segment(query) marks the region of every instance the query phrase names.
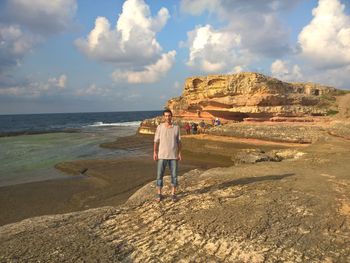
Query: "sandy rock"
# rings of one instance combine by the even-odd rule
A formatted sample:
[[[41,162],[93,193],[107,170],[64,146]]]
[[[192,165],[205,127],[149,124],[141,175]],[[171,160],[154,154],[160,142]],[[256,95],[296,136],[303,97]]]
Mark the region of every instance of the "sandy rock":
[[[297,159],[302,157],[306,153],[293,149],[287,149],[283,150],[274,150],[269,153],[273,155],[274,155],[282,159],[282,160],[289,159]]]
[[[348,119],[344,120],[338,120],[332,121],[328,127],[327,128],[327,132],[332,135],[334,136],[341,137],[346,139],[350,139],[350,120]],[[349,106],[350,108],[350,105]]]
[[[43,216],[0,227],[0,262],[186,262],[349,262],[350,258],[350,216],[348,207],[350,202],[349,164],[349,142],[345,143],[342,139],[332,138],[328,141],[316,144],[306,150],[307,154],[290,162],[264,162],[221,168],[215,168],[205,171],[192,171],[180,177],[179,201],[173,202],[170,197],[169,178],[166,178],[165,199],[160,203],[154,202],[154,182],[147,185],[136,193],[125,206],[116,208],[108,207],[63,215]]]
[[[298,117],[300,121],[311,116],[326,116],[330,109],[337,110],[334,107],[334,95],[339,94],[337,90],[333,88],[313,83],[289,83],[257,73],[246,72],[229,75],[213,75],[198,77],[191,77],[186,79],[182,96],[169,100],[166,106],[173,111],[175,116],[180,116],[184,118],[192,117],[209,119],[215,117],[219,117],[223,120],[247,121],[256,120],[267,120],[277,118],[281,121],[285,118],[293,118],[295,122]]]
[[[335,116],[348,116],[350,111],[349,106],[350,96],[347,92],[330,87],[313,83],[289,83],[257,73],[247,72],[229,75],[214,75],[186,78],[182,95],[171,99],[167,102],[166,107],[172,110],[176,122],[183,128],[184,122],[198,122],[204,120],[207,126],[206,132],[227,135],[226,128],[218,127],[212,129],[212,120],[218,116],[224,126],[232,124],[234,129],[242,127],[244,129],[252,124],[267,124],[267,129],[256,126],[257,129],[249,134],[249,130],[234,131],[231,136],[289,142],[310,143],[318,139],[318,135],[312,129],[317,130],[321,127],[311,127],[332,121]],[[140,126],[139,133],[148,134],[153,134],[158,124],[162,121],[160,117],[143,121]],[[277,125],[285,123],[306,126],[298,131],[296,127],[291,128]],[[333,128],[330,133],[337,134]],[[270,124],[275,124],[276,129]],[[242,124],[247,126],[233,125]]]
[[[142,121],[138,130],[138,133],[141,134],[154,134],[157,126],[161,123],[162,119],[161,117],[155,117],[157,118],[147,119],[146,119]]]
[[[278,156],[266,153],[264,151],[257,149],[245,149],[240,151],[231,158],[231,159],[235,164],[248,163],[253,163],[271,161],[280,161],[283,159],[279,157]]]
[[[242,138],[251,138],[263,140],[280,142],[299,143],[312,143],[326,136],[325,130],[322,126],[310,125],[301,125],[289,124],[285,123],[277,124],[261,124],[235,123],[233,124],[229,124],[212,128],[207,131],[208,134],[226,136]]]
[[[297,159],[304,155],[305,153],[294,149],[274,150],[267,152],[262,151],[264,150],[256,149],[243,149],[234,155],[231,159],[234,163],[235,164],[249,163],[251,164],[259,162],[265,162],[269,161],[274,162],[279,162],[286,159]]]

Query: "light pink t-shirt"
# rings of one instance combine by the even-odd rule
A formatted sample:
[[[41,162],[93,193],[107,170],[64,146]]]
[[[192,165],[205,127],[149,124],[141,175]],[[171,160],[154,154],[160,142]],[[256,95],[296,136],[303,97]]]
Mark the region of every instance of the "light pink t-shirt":
[[[180,130],[178,125],[173,125],[169,127],[167,127],[165,123],[161,123],[157,128],[154,139],[154,142],[159,143],[158,155],[158,159],[177,159],[178,155],[178,145],[181,140],[180,134]]]

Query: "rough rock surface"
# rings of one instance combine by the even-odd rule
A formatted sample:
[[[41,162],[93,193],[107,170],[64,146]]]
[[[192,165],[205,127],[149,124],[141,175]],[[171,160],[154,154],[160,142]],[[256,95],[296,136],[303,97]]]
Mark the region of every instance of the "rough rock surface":
[[[154,134],[157,126],[162,122],[162,117],[155,117],[157,118],[147,119],[146,119],[142,121],[138,130],[138,133],[141,134]]]
[[[218,117],[224,125],[236,123],[247,124],[253,124],[262,122],[264,124],[278,124],[282,123],[307,125],[308,124],[328,123],[334,116],[350,117],[350,94],[346,91],[338,90],[334,88],[312,83],[289,83],[257,73],[251,73],[247,72],[230,75],[212,75],[201,77],[193,77],[186,79],[183,94],[179,97],[170,99],[165,106],[173,111],[174,119],[181,127],[186,122],[199,122],[199,120],[204,120],[210,128],[211,122],[214,118]],[[139,133],[144,134],[150,134],[154,133],[156,126],[162,121],[160,117],[145,120],[140,124]],[[306,143],[311,141],[315,138],[307,138]]]
[[[248,163],[267,162],[265,161],[279,162],[285,159],[295,159],[301,157],[304,153],[300,151],[296,150],[289,149],[285,150],[275,150],[267,152],[264,151],[260,149],[244,149],[239,151],[230,159],[236,164]]]
[[[193,262],[350,262],[350,202],[349,153],[350,141],[334,137],[328,137],[303,150],[306,154],[298,159],[242,165],[225,168],[216,168],[205,171],[193,170],[180,178],[179,201],[174,203],[169,198],[169,180],[168,176],[164,191],[166,198],[160,203],[153,202],[154,190],[153,184],[148,184],[135,193],[123,207],[115,208],[107,207],[70,214],[39,217],[0,227],[0,262],[7,262]]]
[[[116,207],[105,207],[68,214],[37,217],[0,227],[0,262],[303,262],[350,262],[350,150],[349,94],[336,99],[340,109],[334,109],[333,89],[313,84],[294,84],[286,83],[254,73],[243,73],[229,76],[215,76],[187,79],[184,96],[170,101],[168,105],[178,115],[179,124],[184,120],[217,116],[231,121],[242,120],[252,121],[269,119],[270,123],[233,123],[210,129],[208,133],[218,135],[313,144],[301,151],[285,150],[272,153],[273,158],[289,159],[278,162],[263,162],[269,159],[262,152],[252,152],[238,158],[241,164],[231,167],[210,169],[206,171],[193,170],[180,177],[179,202],[172,202],[169,197],[169,177],[166,178],[164,190],[166,199],[160,203],[153,202],[155,189],[153,183],[147,184],[133,195],[124,206]],[[140,132],[152,133],[160,118],[145,121],[148,126],[140,126]],[[314,115],[323,115],[340,110],[338,115],[314,125]],[[274,124],[270,122],[291,121],[304,124]],[[207,142],[208,151],[214,145]]]
[[[321,126],[317,125],[313,125],[289,124],[285,123],[277,124],[246,123],[245,123],[234,123],[221,126],[214,127],[208,130],[207,133],[215,135],[227,136],[243,138],[251,138],[265,140],[270,141],[274,141],[294,143],[312,143],[325,136],[325,128]]]
[[[230,75],[212,75],[201,77],[193,77],[186,79],[182,96],[169,100],[166,107],[171,109],[175,115],[184,118],[198,117],[205,118],[219,117],[223,120],[248,121],[270,120],[280,121],[284,118],[318,116],[325,116],[332,110],[337,111],[334,107],[335,95],[340,92],[333,88],[313,83],[289,83],[257,73],[251,73],[247,72]]]

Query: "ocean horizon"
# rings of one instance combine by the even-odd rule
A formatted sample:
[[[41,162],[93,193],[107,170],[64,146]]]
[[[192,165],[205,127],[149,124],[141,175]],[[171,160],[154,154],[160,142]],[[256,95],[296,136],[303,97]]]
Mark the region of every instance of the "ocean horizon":
[[[48,113],[14,114],[4,114],[0,115],[0,137],[25,134],[30,134],[71,131],[78,131],[83,128],[89,127],[108,126],[138,126],[143,119],[152,118],[160,114],[163,111],[119,111],[117,112],[86,112],[78,113],[80,112],[68,113]]]

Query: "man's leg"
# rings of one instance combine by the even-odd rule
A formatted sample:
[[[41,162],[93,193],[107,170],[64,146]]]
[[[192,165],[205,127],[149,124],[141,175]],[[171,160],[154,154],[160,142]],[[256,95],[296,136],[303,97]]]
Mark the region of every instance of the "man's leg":
[[[162,159],[159,159],[157,163],[157,177],[156,181],[157,191],[159,202],[161,199],[163,183],[163,178],[165,170],[166,164],[167,164],[166,160]]]
[[[178,183],[177,177],[178,171],[178,161],[175,159],[169,161],[170,163],[171,176],[172,192],[171,191],[172,196],[175,196],[176,194],[176,190]]]

